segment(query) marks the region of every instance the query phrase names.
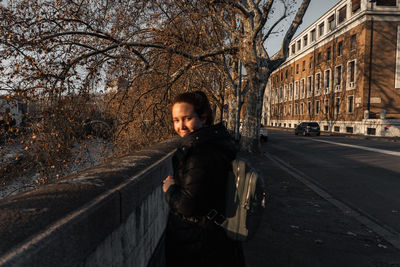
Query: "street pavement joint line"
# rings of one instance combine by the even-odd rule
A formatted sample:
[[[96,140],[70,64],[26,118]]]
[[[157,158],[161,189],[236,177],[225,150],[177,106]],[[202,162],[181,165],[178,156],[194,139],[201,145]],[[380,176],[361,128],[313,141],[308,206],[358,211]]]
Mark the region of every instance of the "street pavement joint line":
[[[400,234],[391,228],[390,231],[369,218],[368,216],[373,217],[370,215],[366,216],[355,210],[350,207],[344,203],[334,198],[327,192],[312,182],[311,183],[312,179],[304,175],[298,173],[302,173],[296,169],[277,157],[272,155],[268,152],[264,152],[264,155],[282,169],[295,178],[304,184],[316,193],[334,205],[341,210],[346,214],[352,216],[357,220],[379,235],[388,242],[392,244],[396,248],[400,250]]]
[[[321,142],[338,145],[347,147],[358,148],[358,149],[370,151],[384,154],[396,156],[400,156],[400,152],[382,149],[373,148],[355,145],[343,143],[336,142],[325,140],[318,139],[314,138],[311,138],[311,140],[319,142]]]

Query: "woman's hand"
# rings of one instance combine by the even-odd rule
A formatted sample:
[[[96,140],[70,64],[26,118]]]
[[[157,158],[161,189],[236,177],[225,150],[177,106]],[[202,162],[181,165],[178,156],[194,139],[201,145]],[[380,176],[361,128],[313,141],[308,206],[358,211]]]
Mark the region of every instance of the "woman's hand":
[[[167,191],[171,185],[175,184],[175,180],[174,180],[173,176],[169,176],[164,180],[163,181],[163,191],[164,193],[167,192]]]

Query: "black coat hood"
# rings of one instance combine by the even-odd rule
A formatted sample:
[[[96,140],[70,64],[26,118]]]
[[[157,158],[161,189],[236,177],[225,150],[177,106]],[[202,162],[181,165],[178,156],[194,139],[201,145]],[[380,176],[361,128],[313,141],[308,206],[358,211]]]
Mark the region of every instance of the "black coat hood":
[[[221,123],[215,125],[203,127],[189,134],[182,138],[181,144],[178,149],[178,154],[183,153],[179,156],[185,157],[188,152],[192,149],[204,145],[210,145],[222,151],[228,156],[231,160],[235,158],[237,151],[235,144],[229,133],[223,124]]]

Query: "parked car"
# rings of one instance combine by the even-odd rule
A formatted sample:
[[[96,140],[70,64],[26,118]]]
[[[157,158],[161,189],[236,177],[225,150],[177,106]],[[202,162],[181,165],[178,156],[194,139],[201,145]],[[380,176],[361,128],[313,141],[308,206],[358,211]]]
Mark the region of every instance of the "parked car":
[[[320,135],[320,127],[318,123],[316,122],[301,122],[295,129],[295,135],[301,134],[305,136],[314,134],[318,136]]]
[[[266,127],[262,124],[260,124],[260,132],[259,130],[260,136],[260,140],[263,141],[267,142],[268,140],[268,131]],[[241,135],[242,127],[242,123],[243,125],[242,121],[240,121],[239,132]]]
[[[260,140],[262,141],[266,141],[264,142],[268,141],[268,133],[267,128],[263,125],[261,123],[260,128]]]

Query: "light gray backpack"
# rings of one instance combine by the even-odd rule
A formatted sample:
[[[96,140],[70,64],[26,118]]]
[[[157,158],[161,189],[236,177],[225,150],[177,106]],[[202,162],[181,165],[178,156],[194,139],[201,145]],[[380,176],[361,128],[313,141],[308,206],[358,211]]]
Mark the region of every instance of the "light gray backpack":
[[[240,241],[247,240],[252,237],[258,226],[261,220],[264,209],[265,209],[266,195],[262,178],[242,159],[236,158],[232,163],[232,168],[227,185],[225,210],[225,214],[221,216],[214,210],[215,213],[210,212],[208,216],[210,220],[212,220],[224,228],[229,238]]]

